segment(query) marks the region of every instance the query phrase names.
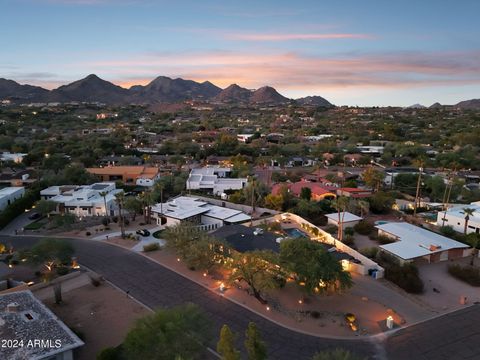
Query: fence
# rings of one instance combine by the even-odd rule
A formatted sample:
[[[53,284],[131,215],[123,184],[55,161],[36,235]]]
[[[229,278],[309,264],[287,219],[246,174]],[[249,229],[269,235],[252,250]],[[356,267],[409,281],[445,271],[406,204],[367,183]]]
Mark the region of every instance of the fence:
[[[382,278],[384,274],[384,269],[374,261],[368,258],[354,249],[351,248],[338,240],[330,234],[299,216],[291,213],[283,213],[274,216],[274,219],[280,221],[289,219],[294,221],[300,225],[304,229],[313,234],[315,240],[334,246],[341,251],[348,254],[360,262],[360,264],[352,262],[349,263],[349,270],[362,275],[367,275],[371,271],[376,270],[376,278]],[[312,229],[316,229],[314,234],[312,233]]]

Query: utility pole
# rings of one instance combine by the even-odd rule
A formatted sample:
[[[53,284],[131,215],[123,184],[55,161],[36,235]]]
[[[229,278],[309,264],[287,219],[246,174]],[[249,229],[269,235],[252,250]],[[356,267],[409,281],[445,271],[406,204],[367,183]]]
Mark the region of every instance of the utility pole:
[[[414,211],[413,215],[416,216],[417,208],[419,204],[420,200],[419,202],[420,191],[421,179],[423,169],[421,166],[419,169],[419,174],[417,184],[415,202],[414,207]]]
[[[447,187],[446,186],[444,197],[444,212],[442,220],[442,227],[445,226],[446,217],[447,209],[448,211],[448,206],[451,194],[451,191],[453,187],[453,181],[455,176],[456,168],[456,166],[451,174],[450,172],[450,174]],[[446,195],[446,200],[445,197],[445,193]],[[448,188],[448,192],[447,190]]]
[[[251,228],[253,225],[253,218],[255,210],[255,179],[252,175],[252,188],[251,203],[251,207],[252,211],[251,216]]]

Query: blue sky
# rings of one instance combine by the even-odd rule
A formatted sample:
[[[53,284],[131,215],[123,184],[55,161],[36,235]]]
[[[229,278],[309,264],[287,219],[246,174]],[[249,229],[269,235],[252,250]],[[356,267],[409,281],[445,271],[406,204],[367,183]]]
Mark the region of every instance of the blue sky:
[[[428,105],[436,101],[447,104],[480,96],[480,23],[477,19],[480,9],[479,1],[406,1],[396,2],[365,0],[361,1],[226,1],[80,0],[0,0],[0,77],[52,88],[94,73],[105,79],[126,87],[136,84],[144,84],[159,75],[188,78],[199,81],[209,80],[223,88],[234,82],[251,89],[270,84],[286,96],[295,97],[315,94],[320,95],[339,105],[410,105],[418,102]]]

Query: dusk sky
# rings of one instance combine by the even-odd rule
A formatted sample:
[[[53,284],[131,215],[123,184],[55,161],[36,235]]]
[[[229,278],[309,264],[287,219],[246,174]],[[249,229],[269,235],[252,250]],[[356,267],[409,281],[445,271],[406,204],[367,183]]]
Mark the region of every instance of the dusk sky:
[[[428,105],[438,101],[446,105],[473,98],[480,98],[480,0],[443,1],[372,1],[368,0],[336,1],[232,1],[76,0],[0,0],[0,77],[51,88],[79,79],[93,73],[124,88],[136,84],[145,84],[160,75],[203,81],[208,80],[221,87],[234,83],[249,88],[271,85],[284,95],[293,98],[309,95],[321,95],[337,105],[410,105],[416,103]]]

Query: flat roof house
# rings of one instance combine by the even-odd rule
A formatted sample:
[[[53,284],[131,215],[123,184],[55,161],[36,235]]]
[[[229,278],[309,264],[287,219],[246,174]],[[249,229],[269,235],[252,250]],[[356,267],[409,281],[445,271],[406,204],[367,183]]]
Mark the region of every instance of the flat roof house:
[[[247,178],[227,178],[233,169],[226,167],[213,166],[211,167],[207,167],[192,169],[187,180],[186,185],[187,190],[205,190],[210,191],[215,195],[221,196],[223,194],[228,190],[240,190],[244,188],[248,181]]]
[[[472,233],[480,233],[480,202],[475,202],[468,205],[456,206],[445,211],[439,211],[437,215],[437,226],[450,226],[456,231],[462,233],[465,231],[466,215],[464,209],[468,208],[473,210],[473,214],[468,216],[467,228],[466,230],[467,234]]]
[[[199,227],[206,231],[213,230],[228,224],[241,223],[250,220],[250,216],[242,212],[242,211],[214,205],[208,203],[197,198],[191,197],[181,196],[164,203],[156,204],[152,209],[152,216],[156,221],[158,225],[172,226],[182,222],[187,222],[195,224]]]
[[[133,185],[151,187],[160,177],[160,171],[158,167],[136,166],[106,166],[108,167],[92,168],[85,169],[90,173],[98,177],[103,181],[121,181],[126,185]]]
[[[401,263],[410,262],[421,259],[425,260],[430,263],[465,257],[470,254],[469,246],[433,232],[405,222],[391,222],[381,225],[377,225],[378,235],[386,236],[396,241],[389,244],[379,246],[382,250],[396,257]]]
[[[349,212],[340,212],[340,217],[341,221],[343,219],[342,225],[343,229],[355,226],[358,222],[362,220],[362,218],[356,215]],[[332,225],[339,226],[339,216],[338,212],[336,213],[327,214],[326,216],[328,220],[328,224]]]
[[[7,188],[0,189],[0,211],[2,211],[6,208],[12,203],[23,196],[25,192],[25,188],[23,187],[5,187]]]
[[[81,185],[83,186],[74,185],[52,186],[41,191],[40,193],[41,199],[55,202],[58,204],[57,211],[63,213],[70,213],[79,217],[92,216],[114,216],[118,210],[115,195],[122,192],[122,189],[116,189],[115,183],[111,182],[105,182],[103,183],[97,183],[90,185]],[[106,192],[105,199],[101,194]],[[107,207],[105,208],[105,201]]]
[[[22,346],[0,346],[0,358],[5,359],[54,360],[73,360],[73,350],[85,344],[59,319],[40,301],[29,291],[20,291],[0,295],[0,339],[5,340],[15,340],[22,341]]]

